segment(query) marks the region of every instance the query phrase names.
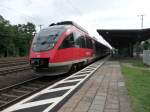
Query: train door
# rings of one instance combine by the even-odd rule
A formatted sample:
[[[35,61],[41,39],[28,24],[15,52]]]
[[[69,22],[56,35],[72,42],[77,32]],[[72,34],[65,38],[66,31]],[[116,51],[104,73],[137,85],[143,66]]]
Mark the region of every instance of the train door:
[[[86,46],[86,42],[84,34],[80,32],[75,32],[75,37],[74,35],[75,39],[75,45],[77,49],[76,49],[78,54],[77,55],[77,59],[85,59],[86,58],[85,53],[86,55],[85,50]]]
[[[58,50],[56,56],[57,54],[56,58],[57,56],[57,60],[58,62],[62,62],[73,61],[75,58],[74,54],[75,56],[75,45],[74,40],[73,33],[72,33],[68,35],[63,41]]]

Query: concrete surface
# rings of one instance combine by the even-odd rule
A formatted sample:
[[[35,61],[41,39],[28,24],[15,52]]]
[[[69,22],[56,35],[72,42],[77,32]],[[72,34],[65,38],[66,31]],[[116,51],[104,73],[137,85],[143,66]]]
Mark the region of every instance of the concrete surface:
[[[131,106],[130,105],[130,101],[128,97],[128,94],[124,83],[124,79],[122,74],[121,73],[119,62],[115,61],[108,61],[103,65],[105,66],[100,67],[90,79],[86,82],[84,84],[65,104],[57,111],[60,112],[132,112]]]

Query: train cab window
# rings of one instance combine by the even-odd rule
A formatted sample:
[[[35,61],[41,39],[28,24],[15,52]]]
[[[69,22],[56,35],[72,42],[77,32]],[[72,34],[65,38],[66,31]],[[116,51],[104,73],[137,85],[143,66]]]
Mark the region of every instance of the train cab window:
[[[46,51],[53,48],[58,40],[61,36],[65,30],[66,29],[60,28],[52,28],[54,27],[50,28],[52,27],[40,30],[38,34],[36,34],[32,42],[32,50],[38,52],[42,51]]]
[[[72,32],[71,34],[66,37],[62,43],[60,47],[60,49],[66,48],[70,48],[75,46],[74,43],[75,45],[74,41],[74,37]]]

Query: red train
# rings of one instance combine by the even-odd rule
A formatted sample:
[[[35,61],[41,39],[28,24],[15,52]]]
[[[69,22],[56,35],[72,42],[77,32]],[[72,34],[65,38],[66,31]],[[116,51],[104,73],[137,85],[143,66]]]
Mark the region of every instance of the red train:
[[[78,25],[73,22],[69,21],[63,21],[65,22],[60,22],[55,24],[51,24],[48,28],[42,29],[34,38],[30,49],[30,53],[29,57],[30,63],[34,70],[38,72],[43,71],[48,71],[48,74],[45,75],[55,75],[62,74],[67,72],[71,69],[80,67],[90,63],[95,60],[103,56],[108,54],[109,48],[105,46],[89,36],[88,32]]]

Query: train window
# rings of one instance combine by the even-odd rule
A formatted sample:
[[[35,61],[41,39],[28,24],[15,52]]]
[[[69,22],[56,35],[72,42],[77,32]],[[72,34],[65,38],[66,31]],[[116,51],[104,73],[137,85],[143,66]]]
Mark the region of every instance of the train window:
[[[82,48],[86,48],[86,41],[84,36],[81,36]]]
[[[72,33],[74,34],[75,46],[75,47],[80,48],[81,47],[80,34],[81,33],[76,32]]]
[[[91,49],[93,49],[93,44],[91,39],[89,39],[89,43],[91,44],[89,44]]]
[[[38,51],[36,52],[41,51],[46,51],[53,48],[55,44],[61,35],[65,30],[66,29],[53,28],[49,28],[47,29],[43,29],[36,35],[35,36],[32,43],[32,47],[33,51]]]
[[[93,48],[92,41],[92,40],[88,38],[90,37],[86,37],[86,44],[87,48],[93,49],[91,48]]]
[[[75,46],[74,43],[75,45],[74,41],[74,37],[72,32],[71,34],[66,37],[62,43],[60,47],[60,49],[66,48],[70,48]]]
[[[81,36],[81,33],[77,32],[74,33],[75,41],[75,46],[81,48],[86,48],[86,43],[85,38],[82,34]]]

